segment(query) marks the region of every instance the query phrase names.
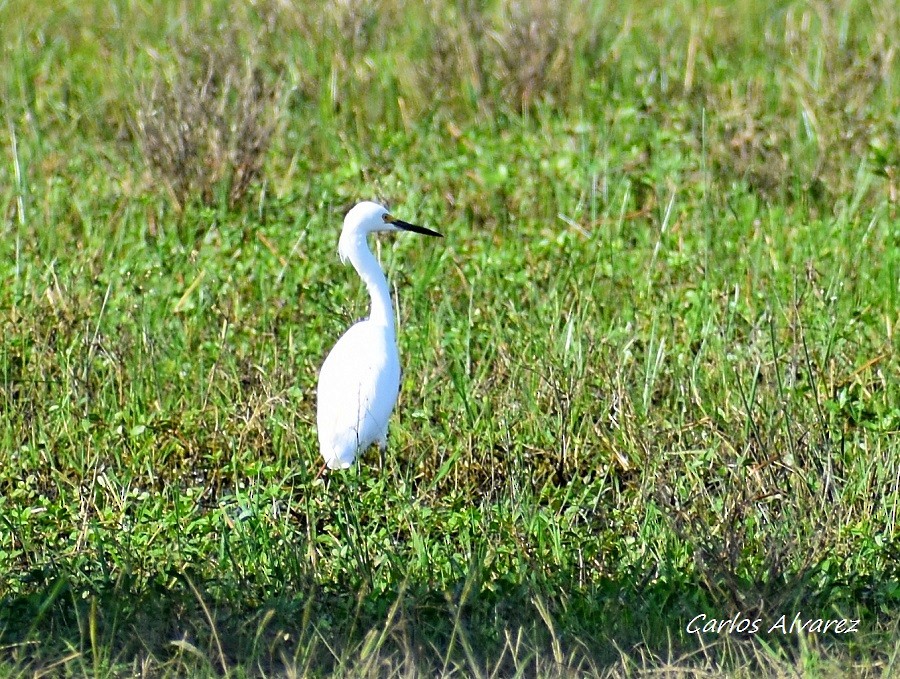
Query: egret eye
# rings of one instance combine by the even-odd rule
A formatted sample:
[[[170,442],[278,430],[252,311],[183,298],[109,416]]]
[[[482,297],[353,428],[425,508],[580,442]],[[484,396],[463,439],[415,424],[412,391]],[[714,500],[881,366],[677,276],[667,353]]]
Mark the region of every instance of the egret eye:
[[[386,223],[392,223],[396,220],[393,216],[388,213],[384,213],[382,216],[383,221]]]

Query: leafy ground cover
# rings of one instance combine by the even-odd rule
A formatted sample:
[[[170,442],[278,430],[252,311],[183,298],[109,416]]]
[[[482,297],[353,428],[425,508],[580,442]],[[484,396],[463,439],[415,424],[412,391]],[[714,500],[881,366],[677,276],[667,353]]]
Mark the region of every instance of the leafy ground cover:
[[[900,602],[896,517],[900,478],[900,386],[896,338],[900,289],[898,8],[894,2],[570,2],[552,10],[537,2],[375,2],[142,3],[0,3],[2,144],[0,208],[0,675],[125,676],[621,676],[642,675],[892,676],[896,672]],[[344,208],[366,197],[387,201],[398,216],[444,232],[442,243],[402,237],[376,241],[395,293],[404,378],[387,457],[372,452],[353,470],[320,478],[314,421],[316,371],[328,347],[367,306],[363,289],[334,252]],[[818,620],[859,620],[856,632],[823,631]]]

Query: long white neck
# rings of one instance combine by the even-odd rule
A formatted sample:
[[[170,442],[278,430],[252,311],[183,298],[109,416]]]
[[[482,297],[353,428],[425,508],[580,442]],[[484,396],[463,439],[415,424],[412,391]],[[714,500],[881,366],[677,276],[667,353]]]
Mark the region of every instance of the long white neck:
[[[365,284],[370,296],[370,311],[369,320],[385,327],[392,333],[394,332],[393,310],[387,281],[379,264],[369,248],[364,234],[342,234],[340,241],[340,252],[342,256],[349,260]]]

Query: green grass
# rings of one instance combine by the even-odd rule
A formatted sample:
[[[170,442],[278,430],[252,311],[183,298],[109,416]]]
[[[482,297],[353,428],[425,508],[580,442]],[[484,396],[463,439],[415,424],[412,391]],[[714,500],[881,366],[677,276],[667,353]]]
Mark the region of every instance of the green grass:
[[[900,651],[900,548],[895,520],[900,494],[900,288],[898,8],[890,0],[820,3],[574,2],[554,14],[535,2],[262,2],[237,10],[222,4],[122,2],[0,2],[0,209],[0,676],[418,676],[630,676],[641,675],[893,676]],[[403,236],[376,241],[397,301],[404,378],[384,466],[372,450],[355,469],[315,479],[320,465],[314,427],[316,369],[345,326],[366,313],[364,289],[335,252],[344,207],[373,196],[389,201],[396,215],[444,232],[441,243]],[[857,634],[769,632],[779,616],[861,620]],[[759,634],[690,634],[685,626],[697,616],[762,619]],[[207,72],[225,84],[200,105],[179,109]],[[176,157],[177,129],[192,129],[201,151]],[[139,123],[153,113],[163,132],[153,138]]]

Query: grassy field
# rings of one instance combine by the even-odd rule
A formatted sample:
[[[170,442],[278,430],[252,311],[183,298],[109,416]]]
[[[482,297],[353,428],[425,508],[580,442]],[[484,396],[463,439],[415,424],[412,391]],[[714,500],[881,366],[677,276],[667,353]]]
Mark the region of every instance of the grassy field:
[[[598,676],[895,676],[900,662],[900,549],[896,521],[900,491],[900,216],[900,10],[894,0],[704,2],[700,0],[575,1],[551,11],[535,0],[171,2],[0,2],[0,276],[0,676]],[[404,377],[386,458],[371,450],[354,469],[316,479],[315,381],[324,354],[351,321],[368,313],[365,291],[335,250],[345,208],[370,197],[387,202],[398,217],[439,230],[444,241],[398,236],[374,242],[395,294]],[[855,631],[812,622],[856,620]]]

